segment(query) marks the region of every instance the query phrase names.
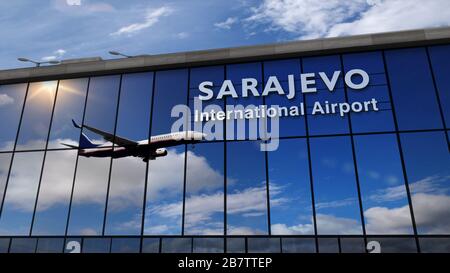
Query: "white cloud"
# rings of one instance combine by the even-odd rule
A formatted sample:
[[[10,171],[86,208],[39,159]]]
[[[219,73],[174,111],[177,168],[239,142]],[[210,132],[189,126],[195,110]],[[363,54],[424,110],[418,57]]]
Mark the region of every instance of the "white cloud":
[[[205,158],[188,151],[189,164],[188,181],[190,197],[186,198],[186,207],[185,228],[191,234],[221,234],[223,230],[222,216],[223,212],[223,175],[211,167]],[[158,219],[155,224],[145,226],[148,234],[160,234],[178,225],[182,210],[182,203],[179,195],[182,191],[184,155],[171,148],[168,156],[150,162],[148,200],[153,201],[147,208],[147,219]],[[447,196],[449,176],[434,175],[410,184],[416,221],[421,232],[431,234],[450,234],[450,196]],[[46,193],[39,196],[38,211],[46,210],[58,204],[67,204],[72,184],[74,162],[77,151],[54,151],[48,152],[40,191]],[[41,168],[43,153],[18,153],[15,158],[4,206],[21,211],[32,211],[36,197],[37,183]],[[110,195],[110,204],[113,212],[132,206],[141,206],[145,173],[144,163],[138,158],[129,157],[114,161]],[[80,158],[73,204],[105,204],[109,159],[92,159]],[[389,207],[382,203],[380,205],[368,208],[364,212],[368,234],[409,234],[411,230],[411,219],[408,205],[397,207]],[[229,192],[227,197],[228,213],[250,218],[266,214],[266,195],[265,182],[254,186]],[[326,214],[317,213],[317,222],[320,234],[361,234],[359,220]],[[271,227],[274,234],[311,234],[313,226],[308,222],[290,226],[274,222]],[[372,200],[382,202],[394,201],[404,198],[404,185],[388,188],[373,195]],[[271,207],[279,207],[290,202],[282,196],[283,188],[271,182]],[[261,234],[264,232],[243,225],[228,227],[230,234]],[[140,215],[136,215],[137,219],[131,219],[114,228],[123,229],[140,224]],[[329,204],[318,204],[318,208],[347,205],[351,200],[343,200],[343,202],[333,202]],[[6,174],[9,164],[0,164],[0,174]],[[72,139],[54,141],[77,144]]]
[[[248,214],[247,217],[253,217],[255,212],[257,214],[266,211],[266,190],[265,185],[254,187],[250,187],[242,190],[229,193],[227,197],[227,203],[228,209],[227,213],[232,214]],[[223,212],[223,204],[224,196],[222,191],[211,194],[204,194],[194,195],[186,199],[186,218],[190,219],[189,222],[194,223],[201,221],[209,220],[212,214],[219,212]],[[150,211],[163,217],[178,217],[180,213],[182,204],[181,202],[176,202],[150,208]],[[277,194],[276,188],[271,188],[275,190],[271,192],[272,196],[271,203],[272,206],[276,206],[286,201],[285,199],[279,198],[274,198]]]
[[[450,233],[450,197],[445,195],[439,195],[418,193],[412,196],[415,219],[417,225],[422,232],[429,234],[446,234]],[[407,234],[412,233],[409,206],[407,205],[397,208],[373,207],[365,211],[365,216],[367,220],[367,231],[371,234]]]
[[[221,219],[224,211],[223,203],[224,199],[223,191],[220,190],[213,193],[193,195],[186,199],[185,206],[186,206],[185,217],[185,228],[189,234],[223,234],[223,223],[214,218],[214,214],[219,214],[219,219]],[[260,185],[229,193],[227,197],[227,213],[237,215],[244,217],[256,217],[265,215],[267,206],[266,199],[267,193],[264,182]],[[181,217],[182,209],[182,202],[181,201],[170,203],[166,203],[155,206],[150,206],[147,208],[148,212],[146,215],[150,218],[167,219],[166,222],[173,222],[169,219],[177,219]],[[271,206],[276,207],[288,202],[285,198],[279,197],[280,191],[280,187],[271,183]],[[262,234],[263,232],[244,226],[234,226],[230,232],[235,232],[237,235],[239,231],[246,232],[245,234]]]
[[[285,225],[287,224],[276,223],[271,225],[271,231],[273,235],[309,235],[314,234],[314,228],[312,224],[302,224],[290,226]]]
[[[238,19],[235,17],[229,17],[224,21],[215,23],[214,26],[221,29],[231,29],[232,25],[233,25],[238,22]]]
[[[334,208],[348,206],[357,204],[356,199],[357,198],[346,198],[346,199],[330,201],[328,202],[320,202],[316,203],[316,206],[315,206],[317,210],[321,209]]]
[[[0,107],[3,106],[11,104],[15,103],[14,102],[14,98],[11,97],[6,94],[0,94]]]
[[[191,35],[187,32],[180,32],[176,34],[175,37],[179,39],[184,39],[189,37]]]
[[[56,49],[52,54],[52,55],[42,57],[41,60],[44,61],[50,61],[60,59],[66,52],[66,50],[62,49]]]
[[[404,206],[397,208],[377,207],[373,207],[365,210],[364,214],[366,219],[366,228],[368,234],[410,234],[412,231],[412,224],[410,216],[409,206]]]
[[[165,17],[171,14],[172,14],[173,10],[172,8],[166,6],[162,6],[162,7],[155,9],[151,9],[147,11],[144,21],[139,23],[135,23],[122,27],[118,30],[117,31],[110,34],[115,36],[124,34],[131,35],[136,33],[142,30],[150,27],[157,23],[163,17]]]
[[[328,36],[337,36],[357,34],[391,31],[431,27],[446,26],[450,24],[450,2],[446,0],[431,0],[427,1],[415,0],[406,1],[396,0],[386,0],[378,2],[369,9],[361,14],[357,20],[338,24],[330,28],[328,32]]]
[[[95,229],[89,228],[85,228],[80,230],[80,235],[87,236],[99,235],[97,231]]]
[[[39,196],[39,210],[45,210],[60,203],[66,203],[72,185],[74,164],[76,151],[71,150],[48,152],[40,191],[46,193]],[[140,158],[128,157],[113,161],[113,177],[111,181],[110,200],[111,209],[120,210],[132,206],[142,206],[142,194],[145,177],[145,165]],[[169,199],[181,191],[182,191],[183,179],[184,153],[178,153],[173,149],[169,149],[169,155],[150,162],[149,171],[149,189],[148,200],[156,201]],[[36,196],[35,190],[32,186],[36,180],[36,174],[41,172],[42,153],[26,153],[27,157],[22,157],[20,161],[13,163],[13,170],[7,192],[7,204],[21,211],[29,211],[33,209]],[[75,186],[74,203],[93,204],[104,204],[105,200],[110,158],[90,158],[80,157]],[[190,173],[203,179],[192,179],[189,185],[193,193],[201,189],[212,190],[223,184],[223,175],[213,170],[204,157],[199,156],[189,151]],[[54,144],[62,142],[76,145],[76,141],[68,139],[56,139]],[[36,141],[24,145],[27,147],[43,147],[41,141]],[[7,172],[7,164],[2,164],[0,173]],[[14,167],[14,163],[21,166]]]
[[[227,228],[227,234],[230,235],[267,235],[267,231],[262,230],[244,226],[235,226],[229,225]]]
[[[266,0],[258,7],[253,9],[253,15],[246,19],[247,22],[268,23],[271,29],[280,29],[309,37],[315,37],[324,36],[330,27],[356,15],[364,10],[367,4],[365,0],[350,1],[336,0],[323,1],[305,0]]]
[[[318,213],[316,216],[317,226],[318,230],[318,234],[362,234],[362,231],[360,221],[350,218],[341,217],[337,217],[333,215],[326,214],[322,214]]]
[[[319,1],[309,0],[265,0],[261,5],[253,9],[253,14],[245,20],[250,23],[267,24],[270,30],[282,30],[296,34],[303,39],[323,37],[329,37],[401,30],[442,26],[450,25],[450,3],[446,0],[432,0],[428,1],[416,0],[405,1],[401,0],[354,0],[350,1],[342,0]]]
[[[81,5],[81,0],[66,0],[67,5],[73,6],[71,5],[77,5],[77,6]]]
[[[389,187],[381,189],[375,191],[366,198],[368,199],[375,202],[386,202],[400,200],[406,198],[406,190],[404,185],[401,185],[397,186]]]
[[[67,12],[71,14],[84,15],[95,13],[101,13],[112,12],[116,10],[112,5],[106,2],[91,2],[79,0],[53,0],[53,8],[61,12]]]

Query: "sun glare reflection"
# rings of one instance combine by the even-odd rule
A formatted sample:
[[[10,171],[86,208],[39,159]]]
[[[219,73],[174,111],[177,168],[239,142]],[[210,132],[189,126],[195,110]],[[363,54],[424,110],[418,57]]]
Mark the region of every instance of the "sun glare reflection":
[[[84,94],[85,93],[81,92],[75,88],[74,89],[71,85],[70,87],[70,83],[60,83],[59,87],[59,91],[57,92],[65,92],[76,95],[83,96]]]
[[[56,81],[49,81],[51,82],[46,82],[38,83],[31,87],[30,93],[29,100],[36,99],[43,100],[43,101],[47,100],[51,103],[53,103],[54,98],[56,91]]]

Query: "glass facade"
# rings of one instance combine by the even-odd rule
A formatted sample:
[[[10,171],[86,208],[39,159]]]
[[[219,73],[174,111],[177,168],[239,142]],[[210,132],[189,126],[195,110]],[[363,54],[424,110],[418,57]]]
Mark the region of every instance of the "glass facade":
[[[450,252],[450,165],[449,146],[450,102],[450,45],[420,47],[209,66],[25,83],[0,85],[0,252],[171,253],[283,253],[420,252]],[[215,99],[224,80],[229,80],[237,91],[243,88],[242,79],[254,79],[255,88],[246,91],[262,93],[264,85],[273,80],[273,76],[278,77],[280,86],[287,91],[293,85],[294,100],[272,93],[267,96],[229,97],[205,101],[203,105],[275,105],[286,107],[304,104],[306,115],[279,117],[279,147],[272,151],[261,151],[260,147],[267,144],[261,131],[253,135],[251,120],[239,124],[223,121],[213,123],[210,130],[225,133],[214,140],[207,139],[194,145],[184,144],[166,147],[167,155],[144,161],[138,155],[118,158],[108,155],[101,157],[85,157],[76,146],[87,138],[96,145],[82,150],[93,151],[98,144],[119,152],[120,147],[113,144],[119,137],[142,142],[153,136],[169,133],[177,118],[171,115],[173,107],[182,104],[193,110],[201,81],[209,81]],[[310,114],[315,102],[330,103],[367,101],[374,98],[378,101],[379,112],[352,112],[344,116]],[[370,84],[362,90],[353,89],[345,83],[344,73],[359,68],[367,72]],[[317,93],[302,93],[300,73],[324,73],[328,80],[316,76]],[[110,138],[72,126],[72,121],[112,134]],[[335,89],[329,90],[330,81],[335,81]],[[194,125],[192,112],[187,123]]]

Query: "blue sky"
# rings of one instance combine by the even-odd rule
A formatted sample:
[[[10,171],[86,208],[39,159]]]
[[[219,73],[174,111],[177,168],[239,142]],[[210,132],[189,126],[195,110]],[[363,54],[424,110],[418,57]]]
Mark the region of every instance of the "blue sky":
[[[403,1],[399,0],[357,0],[349,1],[339,0],[323,1],[301,0],[246,0],[210,1],[194,0],[186,1],[176,0],[168,1],[154,0],[150,1],[136,0],[121,1],[91,0],[18,0],[14,1],[1,1],[0,6],[0,34],[3,39],[0,43],[0,69],[4,69],[29,66],[29,64],[17,62],[16,57],[26,57],[38,60],[63,59],[96,56],[107,58],[114,57],[107,54],[108,50],[118,50],[130,55],[153,54],[258,44],[291,40],[306,39],[429,27],[446,26],[450,24],[450,3],[446,0],[432,0],[425,3],[420,0]]]

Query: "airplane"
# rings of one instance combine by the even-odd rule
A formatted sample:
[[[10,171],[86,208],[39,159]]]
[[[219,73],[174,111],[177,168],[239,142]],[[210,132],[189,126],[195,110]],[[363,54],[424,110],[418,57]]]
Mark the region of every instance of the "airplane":
[[[80,137],[79,146],[64,143],[60,143],[68,147],[80,149],[79,151],[79,155],[87,157],[106,157],[119,158],[131,156],[143,158],[142,159],[145,163],[150,160],[154,160],[158,157],[166,156],[168,152],[166,148],[183,144],[194,144],[203,140],[206,136],[206,134],[195,131],[185,131],[153,136],[148,139],[137,141],[127,139],[101,130],[87,125],[79,125],[72,119],[73,127],[80,129],[84,128],[103,137],[103,139],[113,143],[113,145],[101,144],[95,144],[82,132]]]

